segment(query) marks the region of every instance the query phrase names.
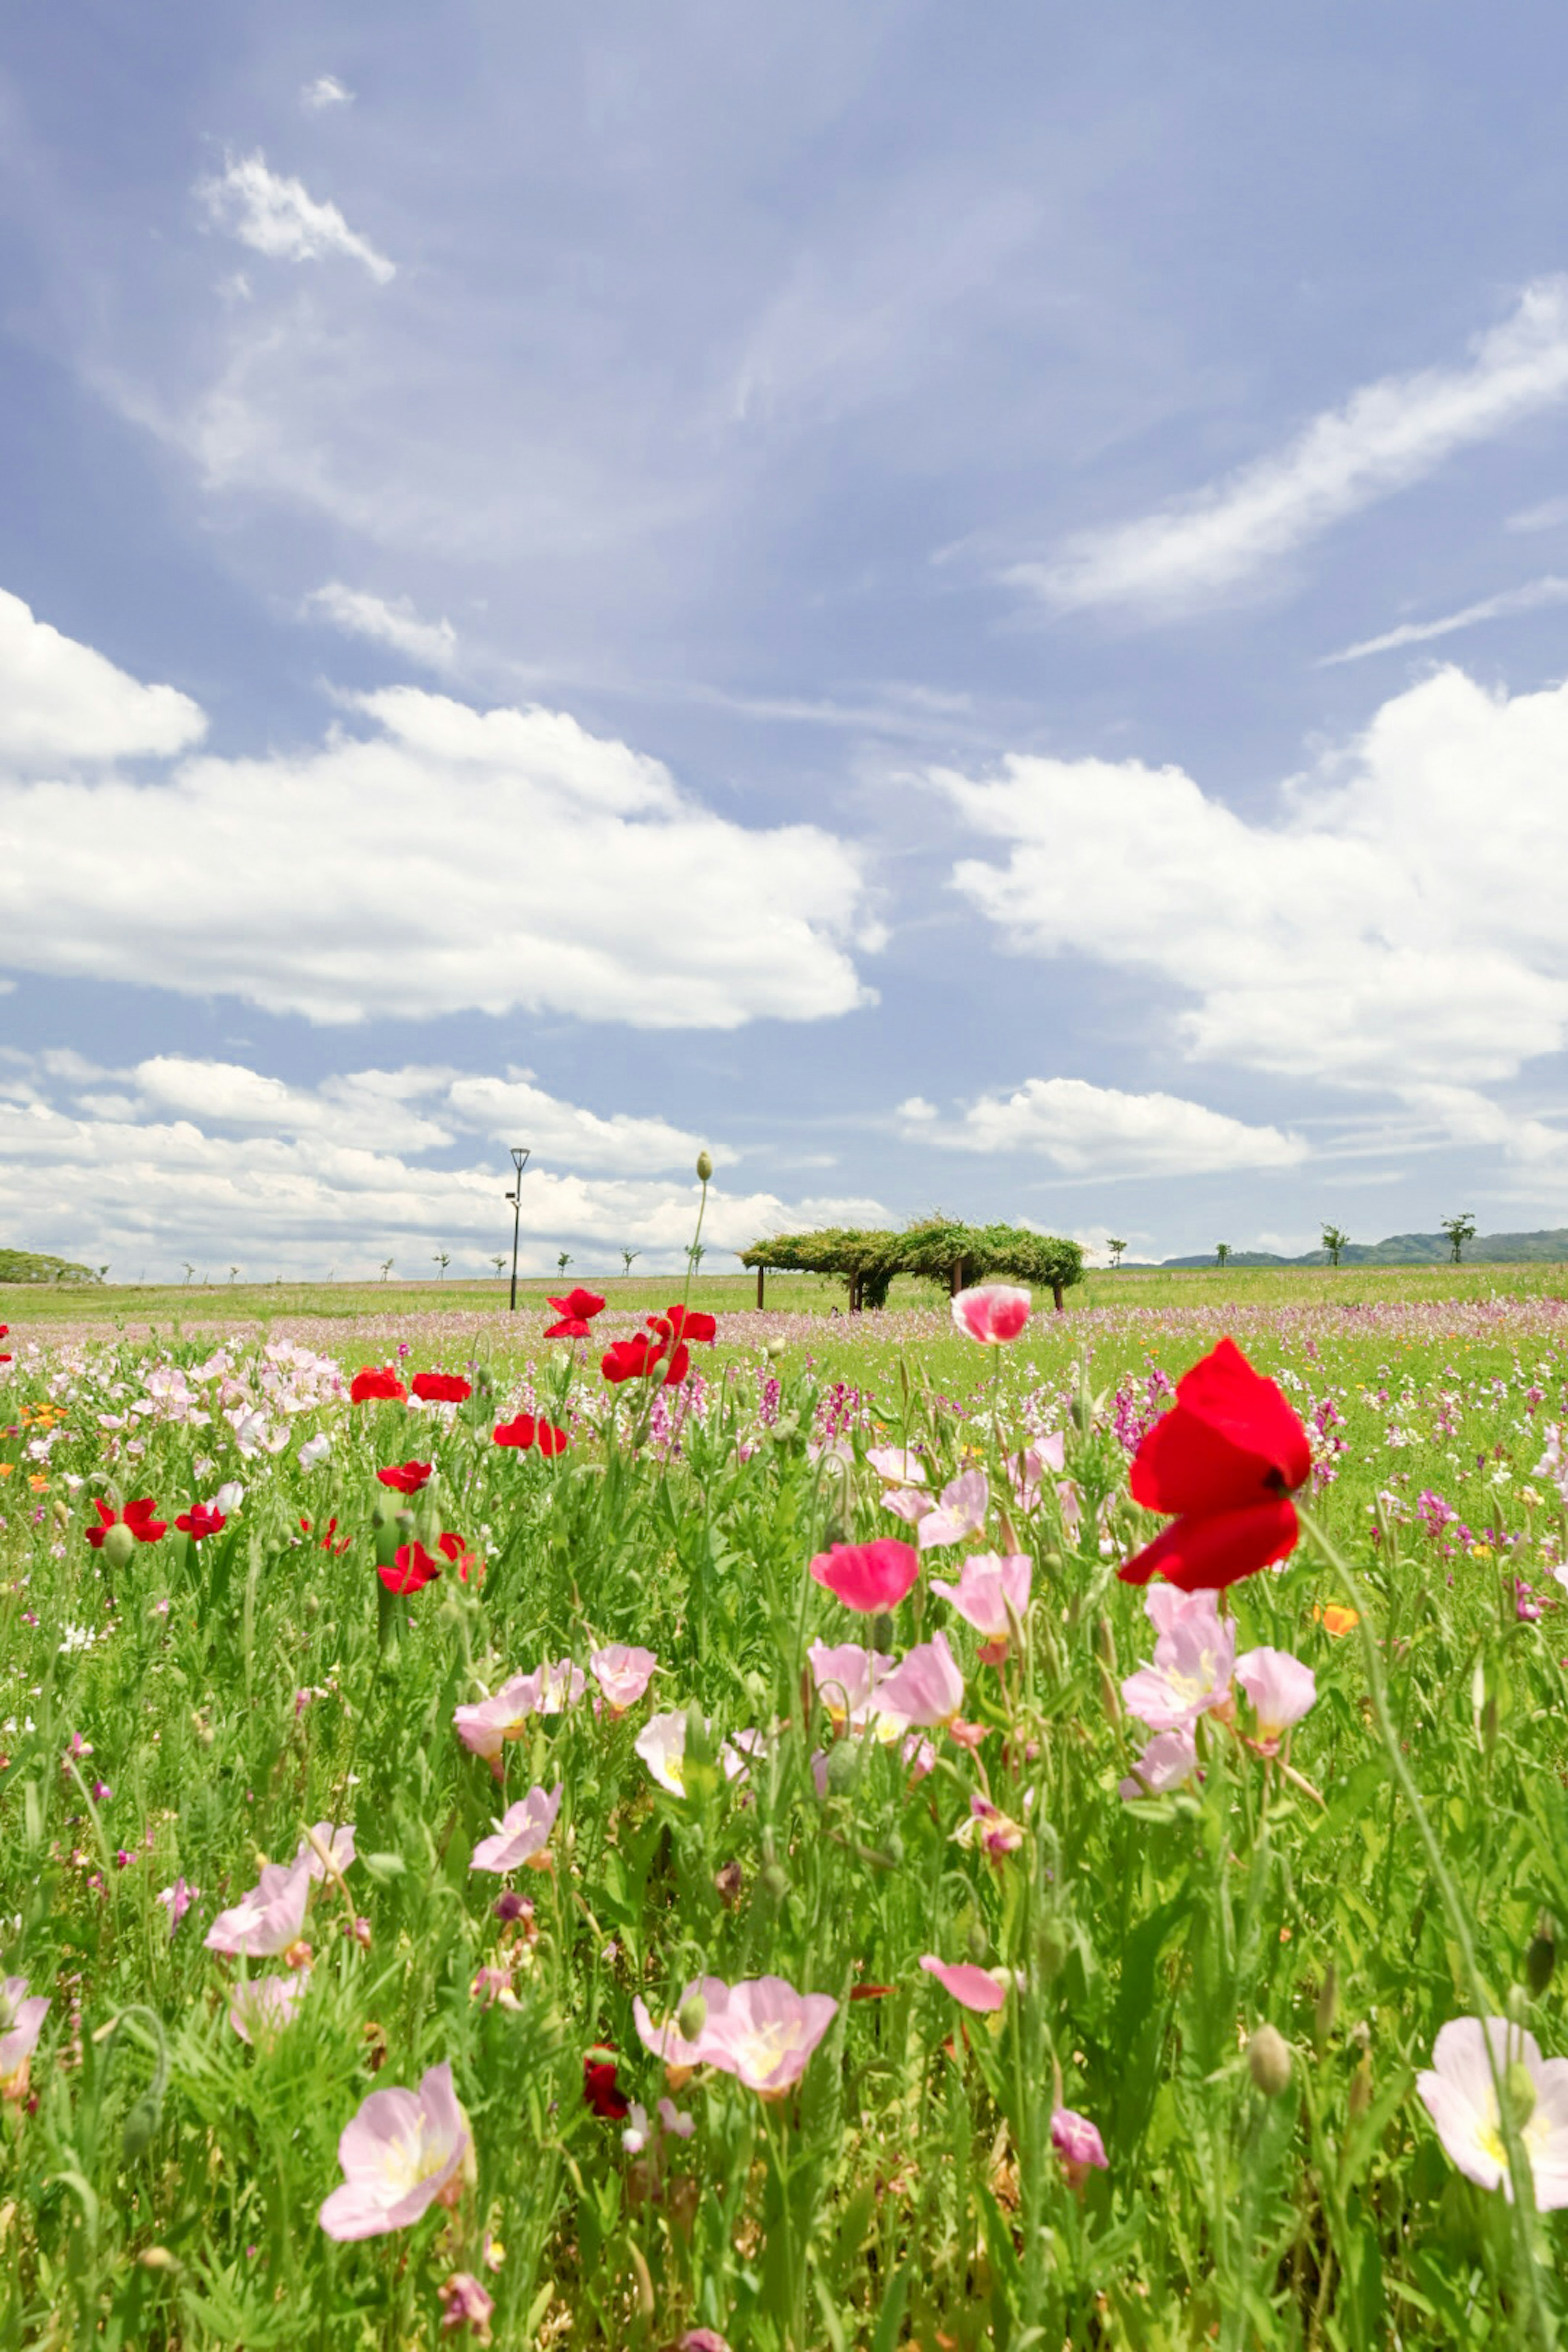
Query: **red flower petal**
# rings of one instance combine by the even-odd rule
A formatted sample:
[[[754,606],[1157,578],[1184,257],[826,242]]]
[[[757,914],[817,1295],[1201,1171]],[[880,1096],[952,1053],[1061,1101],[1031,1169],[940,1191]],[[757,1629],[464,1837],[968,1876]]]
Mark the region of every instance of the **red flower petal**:
[[[416,1592],[442,1573],[441,1569],[419,1541],[397,1547],[393,1567],[378,1566],[377,1573],[389,1591],[399,1595]]]
[[[1155,1572],[1185,1591],[1224,1588],[1286,1557],[1293,1549],[1300,1533],[1295,1509],[1289,1498],[1279,1495],[1238,1510],[1180,1517],[1144,1549],[1122,1565],[1117,1572],[1122,1580],[1144,1585]]]
[[[1133,1498],[1147,1508],[1175,1513],[1228,1512],[1303,1485],[1310,1470],[1310,1447],[1304,1427],[1277,1385],[1256,1372],[1231,1339],[1226,1337],[1178,1382],[1175,1406],[1149,1430],[1139,1447],[1129,1480]]]
[[[411,1383],[412,1395],[423,1402],[462,1402],[472,1394],[471,1383],[464,1377],[437,1372],[422,1372],[415,1376]]]
[[[376,1475],[379,1481],[391,1489],[406,1496],[418,1492],[428,1483],[434,1465],[411,1459],[404,1464],[376,1470]]]
[[[395,1371],[391,1366],[376,1368],[364,1365],[354,1378],[350,1388],[351,1402],[357,1403],[371,1401],[396,1401],[405,1399],[406,1392]]]
[[[499,1445],[518,1450],[526,1450],[533,1445],[537,1423],[531,1414],[521,1412],[510,1423],[496,1424],[492,1431],[492,1442]]]

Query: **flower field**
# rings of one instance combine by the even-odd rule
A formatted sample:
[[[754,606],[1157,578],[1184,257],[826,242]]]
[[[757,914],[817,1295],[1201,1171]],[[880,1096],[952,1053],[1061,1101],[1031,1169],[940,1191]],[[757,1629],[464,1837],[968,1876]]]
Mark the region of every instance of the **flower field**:
[[[1555,1922],[1568,1923],[1568,1306],[1424,1276],[1418,1293],[1106,1292],[1059,1318],[995,1288],[875,1317],[613,1310],[581,1288],[540,1316],[382,1312],[372,1349],[350,1323],[162,1337],[22,1319],[0,1348],[0,2346],[818,2347],[1550,2346],[1567,2308],[1568,2048]]]

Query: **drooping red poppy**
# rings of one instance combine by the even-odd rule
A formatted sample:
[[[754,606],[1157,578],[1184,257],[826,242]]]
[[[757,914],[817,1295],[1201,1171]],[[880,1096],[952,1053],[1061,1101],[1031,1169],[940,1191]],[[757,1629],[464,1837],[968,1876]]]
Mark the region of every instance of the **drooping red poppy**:
[[[605,1309],[605,1298],[577,1286],[563,1298],[550,1297],[548,1303],[554,1309],[559,1319],[546,1329],[543,1335],[546,1339],[589,1338],[591,1320]]]
[[[187,1534],[197,1544],[209,1536],[221,1531],[226,1523],[226,1516],[213,1505],[198,1502],[187,1511],[177,1516],[174,1524],[177,1529]]]
[[[1312,1464],[1307,1431],[1276,1383],[1258,1374],[1228,1336],[1186,1373],[1177,1386],[1175,1405],[1145,1433],[1133,1462],[1130,1482],[1132,1497],[1146,1508],[1176,1514],[1172,1525],[1118,1570],[1122,1580],[1143,1584],[1156,1572],[1184,1591],[1223,1588],[1285,1558],[1299,1540],[1299,1522],[1289,1495],[1306,1482]]]
[[[667,1327],[673,1335],[690,1342],[710,1343],[716,1339],[717,1324],[713,1315],[706,1311],[690,1309],[676,1303],[668,1309],[665,1317],[647,1318],[650,1325],[662,1330]]]
[[[434,1464],[411,1459],[404,1464],[378,1469],[376,1473],[377,1479],[387,1487],[406,1496],[417,1493],[429,1482]]]
[[[618,2060],[610,2053],[596,2050],[585,2054],[584,2062],[584,2099],[595,2116],[605,2120],[621,2121],[629,2114],[629,2103],[616,2084]]]
[[[350,1397],[353,1403],[377,1401],[400,1401],[405,1398],[406,1391],[392,1366],[376,1367],[363,1366],[351,1383]]]
[[[537,1425],[534,1415],[521,1412],[510,1423],[496,1424],[492,1431],[492,1442],[500,1446],[526,1451],[533,1445]]]
[[[605,1381],[617,1385],[628,1380],[647,1375],[660,1353],[643,1333],[613,1342],[602,1358],[601,1371]]]
[[[89,1547],[100,1549],[109,1529],[118,1524],[123,1524],[140,1543],[152,1543],[160,1540],[167,1531],[167,1523],[155,1518],[156,1503],[150,1497],[126,1502],[121,1512],[117,1512],[95,1497],[94,1506],[100,1524],[85,1531]]]
[[[376,1572],[389,1591],[400,1595],[416,1592],[442,1573],[441,1566],[416,1539],[397,1548],[392,1566],[379,1565]]]
[[[426,1402],[444,1402],[459,1403],[466,1401],[472,1393],[471,1382],[461,1376],[432,1371],[416,1374],[410,1385],[413,1396]]]
[[[483,1580],[485,1564],[469,1551],[464,1538],[455,1532],[446,1531],[439,1536],[437,1548],[449,1564],[456,1568],[459,1582],[468,1583],[471,1570],[476,1585]]]

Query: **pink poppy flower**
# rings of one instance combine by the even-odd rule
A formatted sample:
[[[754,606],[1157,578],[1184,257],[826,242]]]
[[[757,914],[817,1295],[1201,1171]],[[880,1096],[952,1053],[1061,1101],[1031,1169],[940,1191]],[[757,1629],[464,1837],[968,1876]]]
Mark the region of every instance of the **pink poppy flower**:
[[[1510,2202],[1512,2192],[1488,2043],[1502,2074],[1511,2081],[1516,2115],[1525,2114],[1519,2134],[1532,2170],[1536,2208],[1544,2211],[1568,2206],[1568,2058],[1543,2059],[1533,2035],[1500,2018],[1449,2020],[1437,2032],[1431,2068],[1417,2074],[1416,2088],[1448,2156],[1462,2174],[1485,2190],[1500,2187]]]
[[[1315,1673],[1290,1654],[1265,1647],[1250,1651],[1237,1661],[1235,1672],[1255,1713],[1259,1743],[1271,1750],[1277,1749],[1284,1731],[1301,1719],[1316,1701]]]
[[[1006,1971],[989,1972],[971,1963],[946,1964],[934,1955],[922,1955],[918,1965],[940,1982],[945,1990],[963,2007],[980,2015],[1001,2010],[1006,1998]]]
[[[1197,1772],[1197,1758],[1194,1736],[1191,1726],[1184,1726],[1160,1733],[1151,1740],[1134,1764],[1132,1775],[1120,1782],[1118,1794],[1125,1802],[1165,1793],[1184,1784]]]
[[[811,1645],[807,1654],[816,1689],[833,1723],[858,1731],[864,1728],[877,1710],[875,1695],[894,1666],[892,1657],[850,1643],[831,1647],[817,1643]]]
[[[912,1548],[894,1538],[885,1538],[859,1546],[837,1544],[811,1560],[809,1573],[846,1605],[859,1613],[873,1614],[891,1610],[907,1595],[918,1575],[918,1556]]]
[[[475,1850],[470,1868],[500,1874],[531,1863],[538,1867],[538,1858],[546,1851],[562,1800],[564,1784],[558,1782],[549,1796],[537,1785],[508,1810],[497,1825],[497,1834],[481,1841]]]
[[[730,1998],[730,1988],[720,1979],[710,1977],[689,1982],[663,2025],[657,2028],[641,1996],[633,1997],[634,2025],[643,2046],[669,2068],[689,2071],[707,2062],[706,2038],[709,2027],[721,2013]],[[679,2018],[698,1997],[705,2005],[706,2016],[700,2032],[689,2039],[680,2032]]]
[[[181,1874],[171,1886],[160,1892],[155,1898],[165,1907],[169,1916],[171,1940],[174,1935],[183,1917],[195,1900],[199,1899],[200,1890],[190,1885]]]
[[[657,1654],[645,1648],[616,1643],[593,1652],[588,1665],[612,1713],[619,1716],[642,1699],[658,1664]]]
[[[371,2093],[340,2137],[339,2157],[346,2179],[326,2200],[320,2210],[320,2225],[334,2241],[348,2242],[387,2233],[416,2222],[443,2192],[457,2187],[472,2147],[467,2116],[456,2096],[449,2063],[426,2071],[416,2092],[394,2087]]]
[[[1215,1591],[1203,1587],[1188,1594],[1174,1585],[1161,1584],[1149,1589],[1144,1606],[1158,1633],[1154,1661],[1122,1681],[1121,1695],[1128,1710],[1155,1732],[1190,1727],[1203,1712],[1224,1704],[1228,1693],[1234,1661],[1236,1634],[1234,1622],[1219,1620]]]
[[[1028,1289],[999,1284],[988,1284],[960,1291],[951,1301],[951,1310],[955,1328],[981,1344],[994,1345],[1012,1341],[1025,1329],[1033,1306]]]
[[[271,1863],[261,1870],[258,1885],[235,1906],[219,1914],[204,1940],[205,1948],[228,1957],[270,1958],[285,1950],[300,1935],[311,1878],[310,1864],[298,1858],[289,1866]]]
[[[898,1720],[900,1727],[940,1725],[958,1714],[963,1696],[963,1679],[944,1633],[939,1632],[931,1642],[912,1647],[881,1685],[879,1696],[879,1711]]]
[[[250,1979],[237,1986],[228,2014],[232,2028],[242,2041],[253,2047],[257,2041],[268,2042],[293,2021],[294,2013],[310,1980],[310,1969],[302,1969],[291,1974]]]
[[[971,1471],[962,1474],[944,1487],[939,1506],[920,1519],[917,1540],[921,1550],[950,1545],[984,1532],[989,1496],[988,1479],[983,1471]]]
[[[920,1486],[926,1482],[926,1468],[921,1457],[911,1451],[899,1448],[879,1447],[867,1449],[867,1464],[885,1481],[893,1486]]]
[[[323,1820],[313,1825],[313,1834],[330,1856],[334,1871],[341,1874],[353,1864],[356,1857],[355,1834],[353,1823],[337,1826]],[[329,1874],[316,1848],[308,1837],[301,1840],[295,1857],[295,1864],[306,1864],[311,1880],[323,1884]]]
[[[769,2100],[781,2098],[800,2080],[811,2056],[837,2012],[838,2001],[826,1995],[800,1993],[782,1978],[766,1976],[730,1987],[726,2000],[707,2020],[700,2042],[705,2063],[735,2076],[743,2085]]]
[[[1070,2186],[1079,2188],[1089,2168],[1108,2168],[1108,2158],[1099,2129],[1089,2119],[1071,2110],[1058,2108],[1051,2118],[1052,2146],[1061,2159]]]
[[[1033,1563],[1026,1555],[999,1555],[993,1552],[970,1555],[963,1561],[957,1585],[932,1578],[931,1590],[946,1598],[963,1618],[1001,1651],[1027,1614]]]
[[[45,1996],[27,1997],[27,1979],[9,1976],[0,1982],[0,2097],[16,2100],[26,2096],[29,2064],[51,2000]]]

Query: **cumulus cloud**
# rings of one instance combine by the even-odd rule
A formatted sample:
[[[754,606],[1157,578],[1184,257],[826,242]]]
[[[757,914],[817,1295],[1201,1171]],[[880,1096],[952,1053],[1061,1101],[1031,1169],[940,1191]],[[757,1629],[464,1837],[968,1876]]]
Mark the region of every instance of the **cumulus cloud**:
[[[320,112],[353,103],[354,94],[338,78],[329,73],[321,75],[302,88],[300,93],[300,103],[309,111]]]
[[[321,1024],[522,1008],[653,1027],[736,1027],[754,1018],[816,1019],[843,1013],[867,998],[844,942],[873,940],[856,850],[812,825],[754,832],[712,814],[682,793],[661,763],[587,732],[567,715],[537,709],[480,710],[410,687],[361,698],[367,735],[335,730],[321,748],[254,759],[191,758],[157,783],[105,776],[27,781],[0,772],[0,961],[10,969],[163,986],[190,994],[228,993]],[[178,726],[194,730],[201,715],[176,696]]]
[[[222,174],[201,183],[197,190],[213,219],[247,246],[271,258],[301,263],[336,255],[360,263],[377,284],[388,284],[395,275],[395,264],[351,227],[336,205],[313,199],[300,180],[272,173],[260,150],[247,157],[227,160]]]
[[[446,617],[435,623],[420,620],[406,597],[391,604],[369,592],[354,590],[339,582],[330,582],[309,594],[305,601],[306,613],[315,613],[343,632],[384,644],[423,664],[436,668],[448,668],[456,656],[458,641],[455,628]]]
[[[201,740],[207,722],[196,703],[169,685],[142,685],[97,652],[37,619],[22,599],[0,589],[0,766],[29,771],[143,755],[173,755]]]
[[[900,1107],[907,1136],[944,1148],[977,1153],[1036,1152],[1067,1173],[1102,1176],[1158,1176],[1296,1165],[1306,1157],[1306,1142],[1272,1126],[1254,1127],[1187,1099],[1159,1092],[1133,1094],[1073,1078],[1027,1079],[1010,1093],[981,1096],[954,1121],[942,1122],[932,1106],[919,1097]]]
[[[955,868],[956,886],[1018,953],[1076,953],[1146,973],[1161,1008],[1173,997],[1177,1029],[1191,1055],[1295,1076],[1394,1088],[1482,1087],[1568,1044],[1568,830],[1562,819],[1563,776],[1568,766],[1568,686],[1506,699],[1447,667],[1387,702],[1347,753],[1286,792],[1278,818],[1256,823],[1205,793],[1179,768],[1012,756],[989,778],[937,771],[933,779],[976,830],[1009,844],[1004,862],[968,858]]]
[[[172,1274],[187,1259],[212,1270],[237,1262],[250,1275],[369,1273],[389,1254],[402,1275],[428,1277],[436,1250],[448,1250],[457,1267],[485,1270],[494,1254],[510,1251],[510,1167],[501,1154],[436,1164],[456,1087],[449,1072],[359,1072],[313,1090],[289,1087],[240,1066],[184,1063],[167,1056],[120,1074],[122,1094],[101,1098],[16,1055],[0,1076],[0,1230],[26,1235],[29,1245],[112,1266],[122,1276]],[[557,1250],[571,1246],[580,1272],[613,1268],[622,1246],[642,1251],[644,1270],[680,1266],[693,1229],[699,1189],[694,1177],[664,1181],[640,1171],[662,1163],[666,1146],[640,1132],[658,1122],[607,1119],[626,1144],[614,1175],[531,1162],[522,1185],[523,1265],[535,1273],[553,1271]],[[788,1202],[767,1192],[728,1192],[711,1186],[703,1231],[714,1262],[766,1232],[816,1223],[887,1221],[875,1200],[812,1198]],[[557,1102],[554,1115],[568,1124],[587,1115]],[[228,1129],[249,1129],[241,1150]]]
[[[1549,575],[1472,604],[1453,614],[1424,623],[1408,623],[1321,657],[1317,667],[1332,667],[1432,640],[1490,620],[1568,600],[1568,579]]]
[[[1046,562],[1019,563],[1006,576],[1061,609],[1127,604],[1179,609],[1232,589],[1268,564],[1362,509],[1430,475],[1457,452],[1505,432],[1521,420],[1568,397],[1568,278],[1552,277],[1529,285],[1510,316],[1472,340],[1469,364],[1385,377],[1358,389],[1343,405],[1320,413],[1290,443],[1186,499],[1129,523],[1079,534]]]

